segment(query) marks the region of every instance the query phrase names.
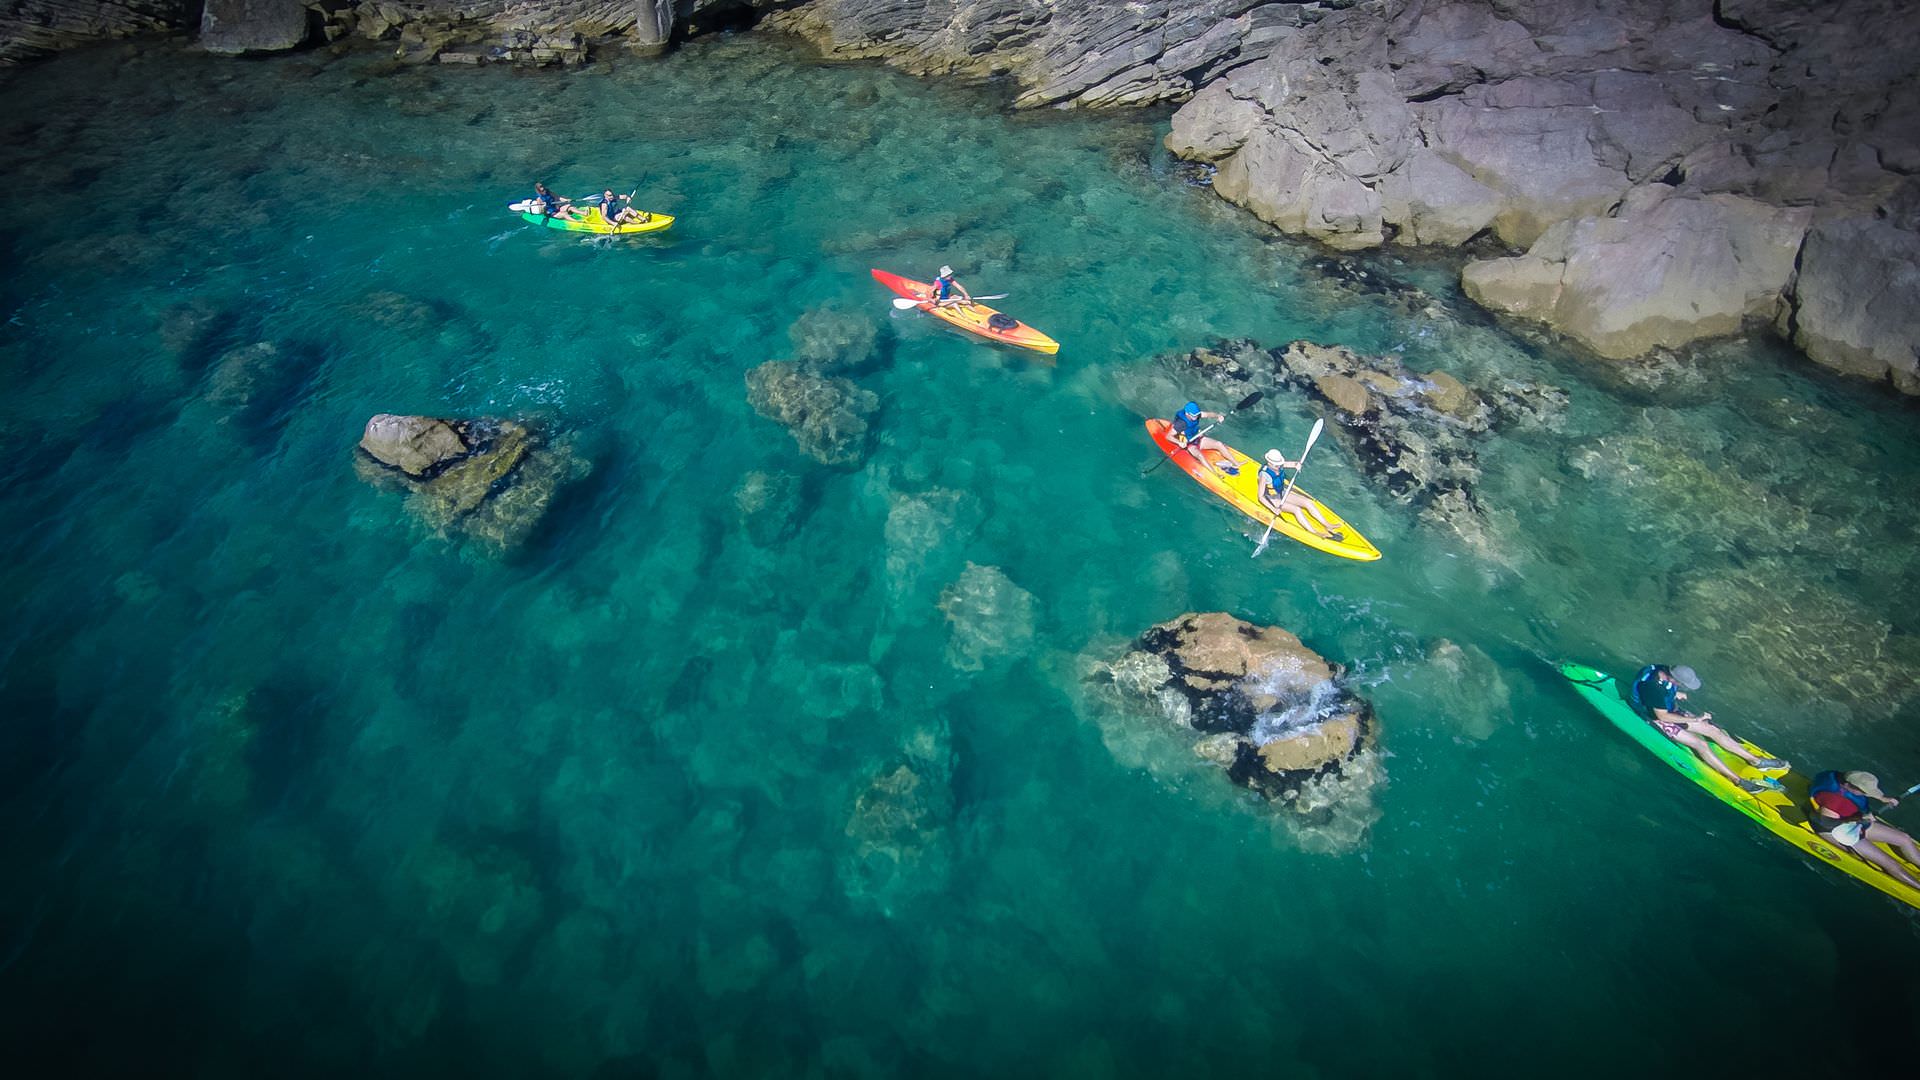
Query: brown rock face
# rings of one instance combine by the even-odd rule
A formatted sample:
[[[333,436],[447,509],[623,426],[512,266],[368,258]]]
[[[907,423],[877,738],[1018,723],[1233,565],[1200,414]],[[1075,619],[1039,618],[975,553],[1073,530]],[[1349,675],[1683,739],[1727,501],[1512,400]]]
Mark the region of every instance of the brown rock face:
[[[1133,650],[1109,668],[1116,686],[1127,694],[1152,698],[1173,721],[1205,734],[1196,743],[1194,753],[1227,769],[1233,780],[1277,799],[1293,801],[1305,784],[1337,774],[1372,742],[1372,709],[1337,684],[1338,671],[1284,628],[1256,626],[1221,612],[1184,615],[1146,630]]]

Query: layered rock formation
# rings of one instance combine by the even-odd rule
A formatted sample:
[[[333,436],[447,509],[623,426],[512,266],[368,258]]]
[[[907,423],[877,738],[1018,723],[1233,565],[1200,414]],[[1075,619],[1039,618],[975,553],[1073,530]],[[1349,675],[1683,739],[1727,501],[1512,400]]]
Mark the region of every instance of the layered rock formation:
[[[458,420],[379,414],[369,420],[359,446],[357,465],[364,479],[408,492],[408,507],[441,535],[464,534],[499,552],[517,548],[532,534],[562,486],[586,474],[588,465],[564,445],[554,445],[518,421],[493,418]]]
[[[101,40],[167,32],[185,27],[191,10],[187,0],[14,0],[0,10],[0,65],[15,64],[78,45]]]
[[[1180,155],[1217,164],[1216,191],[1287,231],[1348,249],[1392,242],[1459,244],[1485,231],[1528,254],[1468,267],[1466,287],[1487,306],[1551,324],[1604,356],[1629,357],[1739,330],[1744,321],[1773,319],[1817,361],[1920,391],[1911,342],[1920,326],[1912,268],[1920,238],[1897,211],[1904,182],[1920,164],[1920,53],[1887,44],[1912,36],[1903,5],[1885,0],[1809,5],[1777,0],[1596,0],[1496,3],[1491,0],[1370,0],[1288,31],[1265,55],[1208,85],[1177,113],[1167,144]],[[1837,241],[1858,246],[1856,265],[1831,257]]]

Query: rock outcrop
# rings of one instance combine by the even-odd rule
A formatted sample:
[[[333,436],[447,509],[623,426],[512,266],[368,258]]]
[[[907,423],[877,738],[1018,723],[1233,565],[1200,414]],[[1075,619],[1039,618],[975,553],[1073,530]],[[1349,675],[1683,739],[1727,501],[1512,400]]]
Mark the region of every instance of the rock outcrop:
[[[1193,753],[1226,769],[1234,781],[1296,809],[1323,810],[1326,791],[1339,785],[1374,742],[1373,710],[1339,683],[1338,671],[1283,628],[1254,626],[1225,613],[1188,614],[1150,628],[1104,673],[1124,696],[1150,702],[1170,723],[1197,733]],[[1353,772],[1367,783],[1344,795],[1362,800],[1375,775],[1364,764]]]
[[[1745,319],[1775,317],[1815,360],[1920,390],[1911,342],[1909,286],[1860,287],[1885,281],[1920,248],[1920,235],[1886,211],[1885,200],[1920,164],[1920,53],[1909,46],[1913,24],[1892,0],[1849,0],[1813,11],[1787,0],[1531,0],[1366,0],[1287,30],[1260,56],[1208,84],[1177,112],[1166,144],[1178,154],[1217,165],[1215,190],[1286,231],[1347,249],[1390,243],[1459,244],[1484,231],[1529,253],[1468,268],[1465,285],[1492,307],[1549,323],[1606,356],[1630,356],[1735,331]],[[1848,269],[1819,258],[1820,245],[1842,239],[1863,244],[1871,269]],[[1810,223],[1809,259],[1819,268],[1794,283],[1794,262]]]
[[[357,464],[364,479],[408,492],[409,509],[442,535],[461,534],[503,553],[518,547],[532,534],[562,486],[585,475],[589,466],[566,445],[551,443],[537,432],[513,420],[493,418],[458,420],[378,414],[369,421],[359,445]]]
[[[101,40],[167,32],[186,27],[193,7],[185,0],[14,0],[0,10],[0,65],[16,64],[51,54],[56,51]]]
[[[300,0],[205,0],[197,43],[208,52],[232,55],[268,53],[286,51],[304,44],[309,34],[309,11]]]
[[[1140,0],[1130,3],[1061,3],[1050,0],[961,0],[940,4],[903,4],[893,0],[817,0],[772,12],[765,24],[803,36],[834,57],[877,57],[919,74],[986,76],[1012,75],[1022,84],[1017,105],[1119,106],[1183,100],[1210,79],[1266,55],[1283,36],[1343,3],[1263,3],[1247,0]]]
[[[941,593],[939,606],[949,625],[948,662],[958,670],[977,672],[1021,655],[1034,637],[1037,606],[1034,596],[1017,585],[999,568],[968,563],[959,577]]]

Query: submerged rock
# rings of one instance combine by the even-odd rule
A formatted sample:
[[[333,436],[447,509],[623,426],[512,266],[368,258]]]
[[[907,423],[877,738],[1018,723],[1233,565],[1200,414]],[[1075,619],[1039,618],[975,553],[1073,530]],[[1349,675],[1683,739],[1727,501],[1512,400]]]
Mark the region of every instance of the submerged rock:
[[[464,534],[502,552],[517,548],[530,536],[563,486],[586,475],[590,466],[566,444],[549,444],[540,434],[513,420],[493,418],[458,420],[379,414],[369,421],[359,447],[358,468],[365,480],[408,491],[408,508],[441,535]]]
[[[1696,576],[1682,586],[1673,608],[1676,621],[1685,619],[1700,650],[1728,668],[1750,671],[1772,690],[1781,709],[1804,711],[1823,723],[1882,722],[1900,715],[1920,694],[1920,637],[1900,632],[1860,602],[1810,577],[1789,560],[1766,558]]]
[[[805,312],[790,326],[789,335],[793,343],[795,359],[802,368],[824,375],[851,373],[869,369],[877,365],[881,357],[879,324],[871,316],[824,305]]]
[[[857,466],[868,453],[869,421],[880,405],[878,396],[843,378],[813,374],[788,361],[769,361],[749,370],[745,376],[749,402],[756,412],[787,427],[804,453],[825,464],[843,467]]]
[[[755,470],[746,474],[734,492],[734,501],[749,539],[758,546],[768,547],[790,538],[797,533],[804,515],[804,503],[801,481],[790,473]]]
[[[942,592],[939,605],[951,629],[947,652],[948,662],[959,671],[980,671],[995,662],[1020,655],[1034,635],[1037,604],[1032,594],[1019,587],[999,568],[968,563],[959,578]]]
[[[849,897],[870,902],[889,914],[903,899],[944,889],[952,861],[947,830],[955,811],[952,752],[941,732],[922,728],[904,740],[901,756],[876,772],[857,797],[845,832],[852,846],[840,874]]]
[[[1146,630],[1128,652],[1103,670],[1122,697],[1150,701],[1169,722],[1201,734],[1192,745],[1195,754],[1226,769],[1234,781],[1310,816],[1326,813],[1350,765],[1364,782],[1347,792],[1361,801],[1377,778],[1370,764],[1358,764],[1375,739],[1373,709],[1339,683],[1339,671],[1284,628],[1254,626],[1223,612],[1185,615]]]

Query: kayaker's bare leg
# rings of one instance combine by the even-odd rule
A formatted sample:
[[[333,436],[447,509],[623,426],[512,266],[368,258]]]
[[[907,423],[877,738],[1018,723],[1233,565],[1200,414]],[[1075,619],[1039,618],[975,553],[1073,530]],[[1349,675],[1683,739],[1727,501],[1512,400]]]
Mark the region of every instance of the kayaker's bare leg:
[[[1688,725],[1690,732],[1713,742],[1741,759],[1751,766],[1759,767],[1760,760],[1748,751],[1726,731],[1711,723],[1703,720],[1695,720]]]
[[[1337,530],[1324,516],[1316,504],[1293,492],[1288,492],[1285,502],[1286,506],[1303,525],[1313,531],[1319,532],[1326,538],[1332,539]],[[1319,530],[1313,530],[1301,516],[1303,511],[1321,526]]]
[[[1873,844],[1884,843],[1898,848],[1907,859],[1920,866],[1920,850],[1916,850],[1914,841],[1901,830],[1877,822],[1867,827],[1861,841],[1851,849],[1854,853],[1905,884],[1920,889],[1920,881],[1895,858]]]
[[[1705,740],[1695,733],[1703,725],[1693,724],[1686,730],[1678,734],[1668,736],[1674,741],[1689,748],[1703,763],[1738,787],[1742,779],[1714,753],[1710,745]]]

